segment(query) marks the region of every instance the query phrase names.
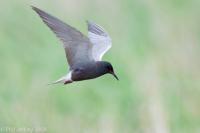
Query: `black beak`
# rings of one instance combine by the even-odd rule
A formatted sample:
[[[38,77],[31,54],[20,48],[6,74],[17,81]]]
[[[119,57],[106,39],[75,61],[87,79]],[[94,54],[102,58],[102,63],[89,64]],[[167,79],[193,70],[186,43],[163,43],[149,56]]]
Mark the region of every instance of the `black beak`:
[[[119,80],[117,76],[114,72],[110,73],[118,80]]]

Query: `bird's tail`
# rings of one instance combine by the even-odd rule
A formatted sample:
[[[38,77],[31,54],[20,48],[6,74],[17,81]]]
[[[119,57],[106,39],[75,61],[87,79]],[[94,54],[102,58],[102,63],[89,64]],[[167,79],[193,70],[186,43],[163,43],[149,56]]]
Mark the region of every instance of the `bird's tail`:
[[[72,83],[73,82],[72,77],[72,73],[71,70],[68,74],[55,81],[49,84],[51,84],[64,83],[65,84]]]
[[[65,83],[65,77],[61,77],[61,78],[53,82],[48,84],[49,85],[61,83]]]

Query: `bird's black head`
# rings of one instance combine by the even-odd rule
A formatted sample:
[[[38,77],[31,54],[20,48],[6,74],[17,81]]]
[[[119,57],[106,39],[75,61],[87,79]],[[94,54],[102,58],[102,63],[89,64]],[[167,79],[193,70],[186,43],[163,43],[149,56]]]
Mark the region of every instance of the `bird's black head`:
[[[101,63],[101,67],[104,72],[105,73],[109,73],[113,75],[117,80],[119,80],[113,69],[112,65],[108,62],[104,61],[101,61],[100,65]]]

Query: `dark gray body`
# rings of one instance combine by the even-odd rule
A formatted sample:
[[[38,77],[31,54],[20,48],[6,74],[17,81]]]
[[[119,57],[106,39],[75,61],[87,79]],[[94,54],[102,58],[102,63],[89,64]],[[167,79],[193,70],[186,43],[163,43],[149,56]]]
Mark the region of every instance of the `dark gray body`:
[[[108,35],[102,28],[95,24],[90,22],[88,22],[88,29],[90,34],[88,35],[92,35],[90,39],[92,39],[94,43],[92,45],[91,41],[92,42],[89,38],[84,35],[79,31],[55,17],[35,7],[32,7],[35,12],[41,17],[43,21],[55,34],[62,42],[65,50],[67,60],[70,67],[70,72],[72,72],[58,80],[53,83],[56,83],[63,82],[64,84],[71,83],[71,82],[96,78],[105,74],[108,73],[112,74],[116,79],[118,79],[113,70],[113,69],[112,65],[108,62],[104,61],[100,61],[102,56],[102,53],[105,53],[110,46],[104,45],[110,42],[110,39]],[[94,46],[97,46],[93,53],[93,47],[95,48]],[[95,43],[99,43],[98,45]]]
[[[107,68],[110,68],[105,66],[109,65],[110,67],[110,63],[109,62],[101,61],[97,61],[99,62],[92,61],[94,62],[81,63],[81,66],[78,66],[78,65],[73,68],[72,76],[72,80],[74,81],[78,81],[90,79],[96,78],[103,75],[107,73],[109,73],[109,69]]]

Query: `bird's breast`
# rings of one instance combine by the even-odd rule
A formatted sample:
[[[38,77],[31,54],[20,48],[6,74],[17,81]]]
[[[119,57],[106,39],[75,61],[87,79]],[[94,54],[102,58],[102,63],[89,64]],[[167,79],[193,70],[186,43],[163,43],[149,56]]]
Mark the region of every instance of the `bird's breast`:
[[[99,71],[98,71],[96,66],[95,65],[91,65],[87,67],[78,68],[73,70],[72,75],[72,80],[74,81],[78,81],[90,79],[96,78],[102,75],[103,75],[103,73],[99,73]]]

